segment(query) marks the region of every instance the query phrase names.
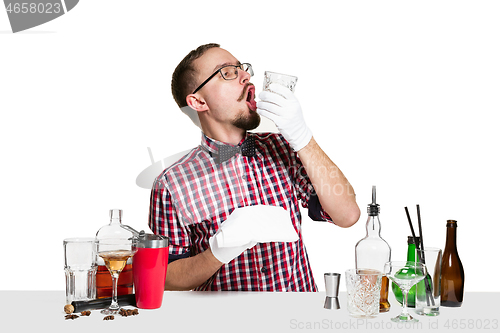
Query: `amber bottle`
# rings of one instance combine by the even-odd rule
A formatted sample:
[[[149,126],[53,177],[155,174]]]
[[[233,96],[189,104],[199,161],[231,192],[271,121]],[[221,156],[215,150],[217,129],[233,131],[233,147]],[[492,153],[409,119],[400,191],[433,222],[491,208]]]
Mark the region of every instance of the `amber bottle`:
[[[456,243],[456,238],[457,222],[454,220],[447,220],[447,230],[446,243],[443,256],[441,271],[442,276],[441,279],[441,306],[452,307],[460,307],[463,301],[464,285],[464,270],[458,254]]]

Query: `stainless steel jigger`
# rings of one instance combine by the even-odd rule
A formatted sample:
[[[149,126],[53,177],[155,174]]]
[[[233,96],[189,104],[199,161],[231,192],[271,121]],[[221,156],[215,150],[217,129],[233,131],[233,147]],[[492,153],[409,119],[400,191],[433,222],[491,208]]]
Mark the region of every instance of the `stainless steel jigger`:
[[[325,309],[331,309],[335,310],[340,309],[340,304],[338,298],[339,287],[339,283],[341,275],[340,273],[325,273],[324,276],[325,279],[326,295],[324,306]]]

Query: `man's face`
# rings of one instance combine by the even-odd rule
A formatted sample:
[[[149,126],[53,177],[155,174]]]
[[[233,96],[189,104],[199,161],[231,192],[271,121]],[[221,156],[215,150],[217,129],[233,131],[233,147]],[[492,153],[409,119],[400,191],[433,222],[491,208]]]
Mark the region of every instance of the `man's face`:
[[[219,73],[214,77],[197,92],[205,101],[209,109],[210,116],[223,125],[230,124],[240,129],[249,130],[256,128],[260,122],[260,117],[256,111],[256,106],[254,98],[255,94],[255,88],[250,82],[250,74],[242,70],[238,69],[238,77],[233,80],[225,80]],[[193,63],[198,72],[197,85],[198,85],[223,66],[230,65],[238,65],[239,61],[226,50],[219,48],[211,48]]]

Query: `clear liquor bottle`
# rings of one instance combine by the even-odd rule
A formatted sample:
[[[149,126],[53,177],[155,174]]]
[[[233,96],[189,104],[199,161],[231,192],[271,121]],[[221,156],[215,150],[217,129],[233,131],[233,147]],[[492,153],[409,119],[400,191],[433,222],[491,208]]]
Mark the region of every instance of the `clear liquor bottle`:
[[[111,209],[109,213],[110,215],[110,223],[100,228],[96,234],[96,240],[123,238],[127,239],[133,237],[133,233],[127,230],[122,227],[122,221],[123,211],[119,209]],[[98,267],[96,277],[96,297],[99,298],[112,297],[112,280],[111,275],[102,258],[98,256],[97,261]],[[117,296],[132,294],[133,292],[133,273],[132,258],[129,258],[126,265],[121,272],[118,279],[117,292]]]
[[[369,269],[374,269],[383,272],[385,263],[391,260],[391,249],[388,243],[380,236],[381,224],[379,219],[380,207],[376,202],[376,187],[372,186],[372,203],[368,205],[368,219],[366,225],[366,229],[367,233],[365,237],[358,242],[355,247],[356,270]],[[382,285],[380,295],[380,303],[379,312],[387,312],[390,308],[390,304],[388,300],[389,279],[385,275],[382,279]]]

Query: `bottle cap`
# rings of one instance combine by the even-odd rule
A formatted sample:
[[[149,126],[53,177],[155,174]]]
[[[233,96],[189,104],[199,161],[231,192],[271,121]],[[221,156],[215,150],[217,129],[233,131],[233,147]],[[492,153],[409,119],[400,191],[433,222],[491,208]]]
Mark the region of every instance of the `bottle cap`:
[[[419,245],[420,243],[420,237],[416,236],[415,239],[416,239],[415,242],[413,236],[408,236],[408,240],[407,241],[408,245],[412,244]]]

